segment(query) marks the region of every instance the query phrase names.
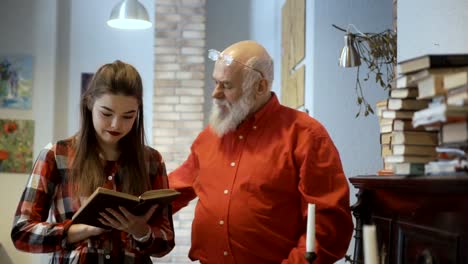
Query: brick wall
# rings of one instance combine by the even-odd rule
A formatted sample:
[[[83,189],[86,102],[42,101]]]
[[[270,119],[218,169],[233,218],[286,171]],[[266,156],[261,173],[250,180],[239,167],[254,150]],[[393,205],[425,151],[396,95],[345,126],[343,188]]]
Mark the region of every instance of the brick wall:
[[[154,84],[153,113],[153,146],[160,151],[165,159],[168,173],[172,171],[183,162],[189,153],[189,147],[203,127],[204,117],[203,109],[205,80],[206,28],[205,0],[155,0],[155,44],[154,51],[155,61]],[[187,256],[190,245],[190,239],[191,223],[193,218],[194,202],[190,206],[183,209],[174,216],[174,221],[176,236],[176,246],[173,251],[162,259],[155,259],[156,263],[189,263]]]

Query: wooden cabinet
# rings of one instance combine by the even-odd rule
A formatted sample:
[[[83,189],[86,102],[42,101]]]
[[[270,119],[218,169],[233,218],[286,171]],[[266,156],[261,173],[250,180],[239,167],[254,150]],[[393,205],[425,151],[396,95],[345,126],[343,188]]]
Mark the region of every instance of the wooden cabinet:
[[[356,204],[351,207],[356,220],[355,248],[353,258],[356,263],[363,263],[362,240],[362,224],[376,224],[377,237],[381,263],[438,263],[442,264],[461,263],[468,263],[468,176],[436,176],[414,177],[386,176],[358,176],[350,178],[350,182],[359,190]]]

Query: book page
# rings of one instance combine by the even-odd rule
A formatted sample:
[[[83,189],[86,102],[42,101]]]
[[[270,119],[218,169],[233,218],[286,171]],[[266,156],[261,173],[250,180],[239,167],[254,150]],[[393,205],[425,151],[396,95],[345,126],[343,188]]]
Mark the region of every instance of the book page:
[[[96,192],[108,195],[110,195],[125,198],[131,200],[138,201],[140,200],[139,197],[137,197],[133,195],[126,193],[115,191],[113,190],[100,187],[96,190]]]
[[[156,190],[150,190],[143,193],[139,198],[142,200],[154,199],[166,197],[174,197],[179,195],[180,193],[172,189],[158,189]]]

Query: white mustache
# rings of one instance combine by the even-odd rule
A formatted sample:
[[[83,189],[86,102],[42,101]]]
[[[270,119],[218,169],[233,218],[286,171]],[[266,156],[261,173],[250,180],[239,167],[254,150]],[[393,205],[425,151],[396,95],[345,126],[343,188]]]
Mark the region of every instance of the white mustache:
[[[224,100],[214,99],[213,102],[213,104],[219,107],[222,106],[228,106],[228,102]]]

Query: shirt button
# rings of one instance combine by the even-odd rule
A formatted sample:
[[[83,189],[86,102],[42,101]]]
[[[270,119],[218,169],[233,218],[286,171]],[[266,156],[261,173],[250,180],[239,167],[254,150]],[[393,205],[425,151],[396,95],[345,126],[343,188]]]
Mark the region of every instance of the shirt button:
[[[225,251],[223,252],[224,256],[227,256],[229,254],[227,253],[229,252]]]
[[[253,129],[256,130],[257,128],[257,126],[253,126]]]
[[[230,165],[231,166],[233,167],[237,164],[235,162],[231,162]]]
[[[114,178],[112,176],[108,176],[108,180],[112,180]]]
[[[223,225],[224,223],[223,219],[222,221],[221,219],[219,222],[220,225]]]
[[[243,136],[241,135],[239,135],[239,139],[243,139]]]
[[[226,189],[225,191],[224,189],[224,194],[228,194],[229,191]]]
[[[106,260],[107,259],[110,259],[110,255],[105,255]]]

